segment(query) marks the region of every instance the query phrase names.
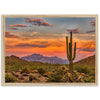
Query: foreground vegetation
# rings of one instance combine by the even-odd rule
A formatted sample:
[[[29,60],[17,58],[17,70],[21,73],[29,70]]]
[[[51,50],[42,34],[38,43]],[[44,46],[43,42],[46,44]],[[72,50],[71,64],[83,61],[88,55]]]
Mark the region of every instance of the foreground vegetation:
[[[5,70],[6,72],[5,77],[5,81],[8,82],[95,82],[95,67],[92,65],[88,65],[84,63],[85,64],[80,63],[82,64],[78,63],[74,64],[74,70],[72,74],[71,74],[69,70],[69,66],[68,65],[58,64],[52,64],[37,62],[30,62],[23,60],[20,59],[20,58],[13,56],[9,56],[11,57],[6,57],[6,65]]]

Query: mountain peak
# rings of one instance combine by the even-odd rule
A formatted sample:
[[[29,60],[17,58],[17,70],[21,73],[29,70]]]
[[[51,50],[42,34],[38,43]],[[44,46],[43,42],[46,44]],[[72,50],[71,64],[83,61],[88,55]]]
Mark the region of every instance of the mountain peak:
[[[23,57],[22,58],[23,60],[30,61],[37,61],[45,63],[60,64],[68,64],[68,60],[64,60],[56,56],[51,57],[40,55],[42,54],[38,54],[34,53],[34,54]]]
[[[53,56],[53,58],[59,58],[57,56]]]
[[[31,54],[34,55],[39,55],[41,54],[33,53],[35,54]]]

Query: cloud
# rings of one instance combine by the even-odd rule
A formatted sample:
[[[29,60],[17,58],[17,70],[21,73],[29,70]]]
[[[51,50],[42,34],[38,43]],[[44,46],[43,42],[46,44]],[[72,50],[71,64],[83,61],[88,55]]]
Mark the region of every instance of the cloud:
[[[54,38],[58,39],[57,38],[65,37],[66,35],[65,33],[65,36],[61,35],[63,34],[59,34],[53,33],[55,34],[44,33],[46,34],[37,32],[33,32],[27,35],[31,38],[38,39],[56,39]],[[48,38],[48,37],[49,37],[50,38]]]
[[[91,20],[93,21],[88,22],[90,25],[95,27],[95,21],[97,20],[93,19]],[[94,33],[96,31],[94,30],[90,31],[85,32],[87,33]]]
[[[27,42],[23,42],[25,43],[21,42],[15,45],[17,47],[35,47],[42,48],[51,47],[52,48],[61,47],[65,45],[65,42],[62,41],[62,42],[58,40],[59,41],[55,40],[52,40],[51,38],[51,41],[43,40],[35,40]]]
[[[68,32],[77,33],[79,33],[79,29],[77,28],[75,29],[67,29]]]
[[[52,25],[47,22],[42,22],[41,25],[44,26],[55,26],[53,25]]]
[[[94,33],[96,31],[94,30],[90,31],[85,32],[87,33]]]
[[[79,51],[83,51],[94,52],[95,50],[95,41],[92,41],[88,42],[81,44],[81,47],[77,48]]]
[[[90,25],[95,26],[95,21],[93,22],[94,21],[90,21],[89,24],[92,24]]]
[[[32,18],[26,18],[28,19],[23,22],[29,22],[33,24],[31,25],[44,26],[55,26],[53,25],[52,25],[45,21],[44,19],[40,18],[30,19]]]
[[[11,32],[6,31],[5,33],[5,37],[10,38],[21,38],[19,36],[11,34]]]
[[[14,30],[18,30],[18,28],[10,28],[8,29]]]
[[[49,46],[50,45],[43,43],[45,44],[40,43],[42,44],[31,44],[25,43],[21,43],[15,46],[20,47],[33,47],[44,48]]]
[[[36,19],[27,18],[26,22],[29,22],[27,21],[32,22],[38,23],[44,21],[42,18],[34,18]]]
[[[95,51],[95,48],[91,48],[87,47],[88,48],[83,48],[82,51],[86,51],[93,52]]]
[[[94,52],[95,50],[95,48],[87,47],[85,48],[77,48],[81,51],[83,51]]]
[[[26,33],[19,33],[22,35],[26,35]]]
[[[41,36],[42,34],[38,32],[34,32],[29,35],[31,36]]]
[[[91,26],[95,26],[95,21],[97,20],[93,19],[92,21],[88,22]]]
[[[27,27],[27,25],[20,24],[17,24],[13,25],[8,25],[11,27]]]

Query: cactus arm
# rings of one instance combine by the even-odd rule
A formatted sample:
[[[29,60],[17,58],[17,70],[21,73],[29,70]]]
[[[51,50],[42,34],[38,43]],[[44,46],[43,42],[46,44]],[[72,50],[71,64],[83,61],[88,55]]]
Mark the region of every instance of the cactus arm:
[[[72,32],[70,32],[70,56],[72,59]]]
[[[76,43],[75,41],[74,48],[74,52],[73,61],[75,59],[76,55]]]
[[[72,46],[70,42],[69,44],[69,52],[70,56],[69,63],[71,74],[72,72],[73,65],[72,56]]]
[[[69,43],[69,62],[71,59],[71,43]]]
[[[70,32],[70,42],[72,45],[72,32]]]
[[[69,56],[68,44],[68,36],[66,36],[66,43],[67,55],[68,61],[70,59]]]

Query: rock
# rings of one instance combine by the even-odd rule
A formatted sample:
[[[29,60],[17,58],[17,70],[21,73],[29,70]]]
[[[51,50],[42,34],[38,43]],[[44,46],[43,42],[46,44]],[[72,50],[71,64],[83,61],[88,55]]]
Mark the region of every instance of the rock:
[[[25,73],[23,73],[22,76],[29,76],[29,74]]]
[[[86,76],[85,73],[81,73],[82,76]]]
[[[21,75],[20,71],[14,72],[16,71],[8,72],[8,74],[11,74],[16,77],[18,81],[16,81],[21,83],[24,82],[33,82],[31,83],[36,82],[46,82],[47,80],[48,79],[37,72],[39,71],[36,70],[31,71],[33,72],[27,73],[22,73]],[[47,72],[46,74],[45,72],[45,75],[49,75],[50,73],[51,72]]]
[[[43,74],[43,76],[48,77],[51,73],[52,72],[47,72]]]
[[[34,73],[38,73],[38,70],[33,70],[30,72]]]
[[[19,79],[24,80],[24,77],[19,77]]]

